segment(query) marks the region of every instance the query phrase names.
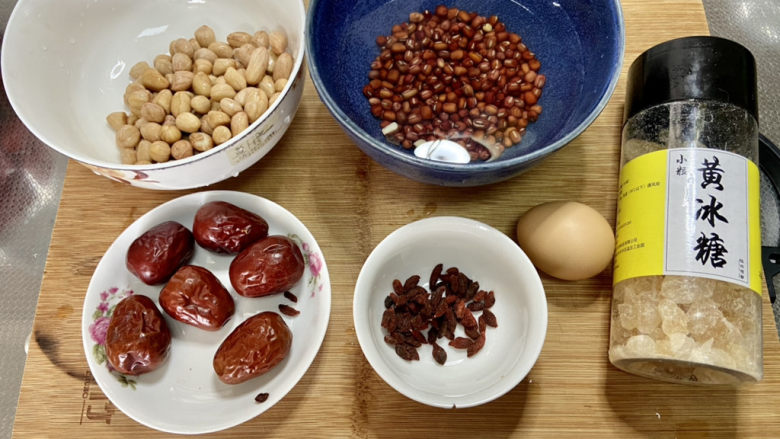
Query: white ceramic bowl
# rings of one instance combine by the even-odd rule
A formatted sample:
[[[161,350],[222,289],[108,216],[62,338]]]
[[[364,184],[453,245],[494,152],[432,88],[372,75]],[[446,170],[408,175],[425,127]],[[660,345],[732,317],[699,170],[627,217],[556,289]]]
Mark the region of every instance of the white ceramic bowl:
[[[98,174],[145,188],[160,189],[185,189],[208,185],[236,175],[263,157],[280,139],[293,119],[302,95],[304,79],[304,33],[305,9],[302,1],[246,0],[217,1],[211,0],[136,0],[73,0],[58,2],[43,0],[19,0],[8,22],[2,48],[2,75],[9,101],[24,124],[42,141],[59,152],[87,166]],[[113,132],[104,118],[113,111],[128,111],[123,102],[124,89],[130,82],[128,71],[138,60],[151,63],[157,54],[167,53],[170,41],[181,37],[192,38],[195,29],[204,24],[212,26],[219,41],[224,41],[229,32],[283,29],[288,34],[289,49],[295,60],[292,75],[281,96],[264,115],[238,136],[211,150],[186,159],[151,165],[122,165]]]
[[[376,372],[391,386],[407,397],[422,403],[443,408],[461,408],[479,405],[499,397],[514,388],[529,372],[539,356],[546,335],[547,319],[546,297],[538,273],[522,250],[506,235],[487,225],[470,219],[455,217],[434,217],[408,224],[389,234],[369,255],[359,275],[354,293],[353,314],[355,328],[363,353]],[[425,344],[418,349],[420,361],[406,361],[397,356],[393,347],[383,340],[387,332],[381,325],[385,297],[392,291],[392,281],[397,278],[403,282],[414,274],[421,275],[420,285],[426,287],[433,267],[442,262],[445,269],[454,266],[473,280],[478,281],[481,289],[495,291],[496,303],[491,309],[497,317],[498,328],[487,327],[485,346],[475,355],[468,359],[465,351],[451,348],[444,337],[437,343],[447,351],[447,362],[442,366],[433,361],[431,345]],[[462,326],[454,333],[463,337]]]

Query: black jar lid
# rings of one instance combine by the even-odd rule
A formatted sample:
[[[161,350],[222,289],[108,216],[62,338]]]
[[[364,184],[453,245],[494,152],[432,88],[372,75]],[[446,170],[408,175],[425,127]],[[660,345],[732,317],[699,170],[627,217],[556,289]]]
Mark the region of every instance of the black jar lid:
[[[750,51],[738,43],[723,38],[704,36],[696,36],[677,39],[659,44],[644,52],[634,61],[629,70],[624,113],[624,122],[639,112],[656,105],[670,102],[694,99],[717,101],[733,104],[743,108],[758,120],[756,67],[754,58]]]

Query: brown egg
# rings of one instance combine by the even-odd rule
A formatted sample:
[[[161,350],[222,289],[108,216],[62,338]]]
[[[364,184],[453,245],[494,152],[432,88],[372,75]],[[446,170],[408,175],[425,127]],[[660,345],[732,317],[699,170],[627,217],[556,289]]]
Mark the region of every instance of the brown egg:
[[[545,203],[534,207],[521,216],[517,225],[517,242],[538,269],[556,278],[567,280],[581,280],[595,276],[605,269],[611,262],[615,246],[615,238],[611,227],[603,216],[592,208],[581,203],[561,201]]]

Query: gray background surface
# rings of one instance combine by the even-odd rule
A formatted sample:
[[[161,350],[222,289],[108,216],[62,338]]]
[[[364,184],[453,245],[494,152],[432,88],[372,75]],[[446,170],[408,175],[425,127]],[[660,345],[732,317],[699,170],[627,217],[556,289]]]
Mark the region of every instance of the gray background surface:
[[[14,114],[0,82],[0,192],[0,353],[0,438],[10,437],[26,355],[25,345],[30,333],[47,252],[62,187],[67,160],[43,145],[28,132]],[[760,125],[762,132],[776,143],[780,140],[780,94],[778,90],[780,71],[780,0],[703,0],[711,33],[738,41],[750,49],[756,57],[759,71]],[[762,180],[764,244],[780,245],[777,194]],[[16,0],[0,0],[0,34],[4,33],[7,21]]]

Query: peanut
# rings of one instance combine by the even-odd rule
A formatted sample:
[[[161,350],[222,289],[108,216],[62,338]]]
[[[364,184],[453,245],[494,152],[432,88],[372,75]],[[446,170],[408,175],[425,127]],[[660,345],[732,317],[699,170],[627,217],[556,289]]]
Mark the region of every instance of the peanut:
[[[193,72],[196,73],[201,72],[207,75],[211,74],[213,67],[213,63],[206,59],[196,59],[193,64]]]
[[[237,113],[243,111],[242,106],[236,101],[229,98],[225,98],[220,101],[220,110],[229,116],[233,116]]]
[[[143,139],[152,142],[156,141],[161,139],[161,133],[162,127],[160,124],[153,122],[148,122],[140,127],[140,132]]]
[[[120,150],[120,159],[122,164],[136,164],[136,150],[129,148],[124,148]]]
[[[151,68],[147,62],[142,61],[137,63],[131,68],[129,72],[129,76],[134,80],[138,79],[145,70]]]
[[[175,126],[175,116],[168,114],[168,116],[167,114],[163,123],[163,126],[171,126],[171,125]]]
[[[206,25],[202,25],[195,31],[194,36],[197,41],[202,48],[206,48],[213,43],[217,41],[213,29]]]
[[[223,74],[223,76],[216,77],[216,81],[215,79],[212,84],[214,85],[221,84],[227,84]]]
[[[268,106],[268,99],[263,92],[258,100],[249,102],[245,105],[244,110],[248,117],[250,123],[252,123],[262,116],[263,113],[267,110]]]
[[[189,89],[192,85],[193,80],[194,76],[193,72],[189,71],[178,71],[173,74],[173,78],[170,84],[171,90],[178,92],[179,91],[185,91]]]
[[[170,54],[173,56],[178,53],[183,54],[191,58],[195,52],[195,48],[190,44],[189,40],[182,38],[178,38],[171,43],[170,50]]]
[[[132,148],[136,146],[140,140],[140,131],[135,126],[131,125],[124,125],[116,131],[116,141],[117,145],[121,148]]]
[[[243,131],[249,126],[249,121],[248,116],[245,112],[241,111],[234,114],[231,119],[230,129],[231,129],[232,136],[236,136]]]
[[[210,136],[213,132],[213,128],[209,121],[208,115],[205,115],[201,117],[201,132],[206,134]],[[190,136],[190,140],[192,141],[192,136],[199,133],[192,133]]]
[[[285,52],[278,56],[274,69],[273,74],[273,80],[276,81],[280,79],[285,79],[289,78],[292,71],[293,65],[293,60],[290,54]]]
[[[252,52],[256,47],[253,45],[247,43],[238,48],[234,50],[233,58],[237,60],[240,65],[244,67],[248,66],[249,60]]]
[[[234,100],[243,106],[248,102],[258,99],[258,94],[262,93],[258,88],[254,87],[248,87],[238,92],[234,98]]]
[[[170,158],[170,146],[166,142],[162,141],[156,141],[151,144],[149,148],[149,154],[152,160],[159,163],[167,162]]]
[[[138,116],[134,114],[130,114],[129,116],[128,114],[127,124],[130,125],[134,125],[135,123],[139,118]]]
[[[219,145],[228,141],[231,137],[231,133],[230,129],[222,125],[215,128],[212,137],[213,141],[215,145]]]
[[[148,122],[145,118],[141,117],[137,119],[133,125],[134,126],[140,130],[140,128]]]
[[[274,82],[274,87],[276,92],[281,92],[287,84],[288,80],[285,78],[280,78]]]
[[[219,77],[219,76],[224,75],[228,67],[233,67],[234,69],[237,65],[235,60],[231,58],[219,58],[214,61],[212,70],[212,74]]]
[[[259,85],[258,84],[259,89],[263,91],[267,98],[269,98],[276,92],[275,87],[275,83],[270,75],[266,75],[261,81]]]
[[[183,132],[192,133],[197,132],[201,125],[200,119],[191,112],[184,112],[179,114],[176,118],[176,127]]]
[[[140,82],[139,80],[128,85],[125,90],[125,96],[135,91],[146,91],[146,89]]]
[[[127,124],[127,114],[123,112],[113,112],[107,116],[106,120],[110,127],[115,131],[122,127],[123,125]]]
[[[252,40],[252,35],[245,32],[239,32],[235,32],[228,34],[227,38],[227,42],[231,47],[236,48],[240,47],[244,44],[249,44]]]
[[[172,98],[171,105],[171,114],[177,117],[183,113],[189,112],[191,108],[190,104],[191,98],[186,92],[181,91],[174,94]]]
[[[230,58],[233,53],[233,48],[227,44],[223,42],[214,42],[208,46],[208,49],[215,53],[219,58]]]
[[[202,114],[206,114],[211,108],[211,103],[207,96],[199,95],[192,98],[190,102],[191,108],[194,112]]]
[[[222,111],[213,110],[208,112],[207,116],[206,116],[210,126],[215,130],[217,126],[226,125],[230,123],[231,117]]]
[[[125,96],[125,100],[132,114],[140,117],[140,112],[143,104],[149,102],[151,95],[148,91],[144,90],[138,90],[129,93]]]
[[[147,102],[142,105],[141,110],[141,117],[151,122],[161,123],[165,120],[166,112],[162,106],[152,102]]]
[[[192,83],[192,88],[196,95],[202,95],[200,96],[210,97],[212,85],[208,75],[202,72],[198,72],[193,76]]]
[[[220,103],[217,101],[211,101],[211,110],[209,111],[221,111],[220,107]]]
[[[207,48],[200,48],[195,52],[194,57],[195,60],[202,59],[207,60],[212,64],[218,57],[214,52]]]
[[[155,57],[153,63],[155,69],[160,73],[164,75],[168,74],[173,72],[173,68],[171,56],[164,54],[160,54]]]
[[[172,92],[168,89],[164,89],[157,93],[152,102],[162,107],[166,114],[170,112],[170,107],[172,96]]]
[[[192,146],[189,141],[185,140],[179,140],[171,145],[171,154],[174,159],[182,159],[193,155],[193,150]]]
[[[191,71],[192,67],[192,58],[186,54],[180,52],[172,55],[172,67],[174,72],[181,71]]]
[[[188,40],[193,49],[196,51],[201,48],[200,44],[198,42],[195,38],[191,38]]]
[[[212,86],[211,91],[211,97],[213,101],[218,102],[224,98],[233,98],[236,93],[234,89],[229,85],[217,83],[216,85]]]
[[[161,127],[160,139],[170,144],[172,144],[182,138],[182,134],[180,130],[174,125],[165,125]]]
[[[267,49],[263,47],[259,47],[252,51],[246,70],[246,82],[249,84],[254,85],[258,84],[265,74],[268,66],[269,57],[269,53]]]
[[[278,57],[276,54],[271,51],[270,53],[269,51],[269,56],[268,65],[266,70],[267,74],[273,74],[274,69],[276,61]]]
[[[272,50],[277,56],[285,52],[288,43],[286,33],[279,31],[274,31],[269,34],[269,43]]]
[[[141,140],[138,144],[135,151],[136,155],[136,162],[151,162],[150,149],[152,143],[147,140]]]
[[[273,105],[273,104],[281,95],[281,93],[279,92],[275,92],[269,99],[269,106]]]
[[[155,91],[159,91],[168,87],[170,83],[158,70],[154,69],[147,69],[142,73],[141,78],[141,82],[147,89]]]
[[[257,47],[261,47],[268,48],[270,43],[269,40],[269,36],[267,32],[263,31],[256,31],[253,37],[253,44]]]
[[[224,76],[227,83],[229,85],[236,91],[239,91],[247,87],[247,83],[243,75],[240,74],[236,69],[232,67],[228,67],[227,71],[226,71]]]
[[[201,152],[209,150],[213,147],[213,142],[211,137],[207,134],[202,132],[193,133],[189,136],[189,140],[193,148]]]

